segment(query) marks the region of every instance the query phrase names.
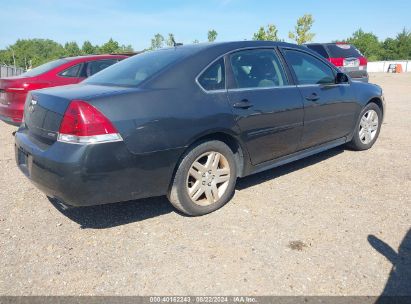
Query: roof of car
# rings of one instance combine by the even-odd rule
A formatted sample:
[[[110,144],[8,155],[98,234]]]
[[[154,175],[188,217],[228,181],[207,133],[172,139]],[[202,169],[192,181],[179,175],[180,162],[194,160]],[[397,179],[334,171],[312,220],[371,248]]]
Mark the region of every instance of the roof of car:
[[[207,42],[203,43],[193,44],[186,45],[186,47],[211,47],[221,45],[236,47],[240,47],[245,46],[243,47],[268,46],[298,46],[295,44],[277,41],[257,40],[245,40],[243,41],[238,41],[216,42]]]
[[[340,44],[347,45],[351,45],[350,43],[340,42],[330,42],[326,43],[307,43],[303,45],[335,45],[339,44],[342,45]]]
[[[249,41],[241,41],[219,42],[213,42],[197,43],[184,45],[180,45],[173,47],[162,48],[155,51],[160,51],[174,49],[178,50],[179,49],[183,50],[187,53],[196,53],[204,50],[213,49],[228,49],[226,50],[235,49],[245,48],[262,47],[273,47],[277,46],[303,48],[295,44],[288,43],[284,42],[272,41],[251,40]]]

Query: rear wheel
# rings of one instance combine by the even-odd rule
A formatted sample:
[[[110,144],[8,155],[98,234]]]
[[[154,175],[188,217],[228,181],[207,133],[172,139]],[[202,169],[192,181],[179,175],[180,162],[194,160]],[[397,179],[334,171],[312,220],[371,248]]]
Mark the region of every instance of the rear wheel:
[[[219,141],[207,141],[198,145],[187,152],[180,163],[174,178],[168,197],[171,203],[179,210],[188,215],[197,216],[206,214],[216,210],[223,206],[230,200],[233,195],[237,176],[236,162],[232,151],[227,145]]]
[[[382,113],[380,108],[374,103],[369,103],[362,111],[359,117],[354,134],[352,141],[348,145],[355,150],[365,150],[369,149],[373,146],[377,139],[379,135],[382,121]]]

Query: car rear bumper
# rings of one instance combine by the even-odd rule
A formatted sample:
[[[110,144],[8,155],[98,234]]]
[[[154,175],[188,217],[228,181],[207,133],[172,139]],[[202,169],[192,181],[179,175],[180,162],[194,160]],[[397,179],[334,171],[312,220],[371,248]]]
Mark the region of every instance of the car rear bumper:
[[[9,108],[9,107],[2,104],[0,104],[0,120],[12,125],[18,126],[22,123],[23,110],[18,110]]]
[[[18,126],[22,123],[20,122],[22,121],[18,122],[7,116],[1,115],[0,113],[0,120],[8,124],[15,126]]]
[[[343,68],[342,71],[343,71],[350,76],[352,80],[357,81],[367,82],[369,81],[369,77],[368,73],[366,69],[361,70],[357,68]]]
[[[369,76],[367,75],[368,76],[360,77],[356,77],[358,78],[352,77],[350,78],[354,81],[358,81],[368,83],[369,81]]]
[[[15,138],[15,152],[17,164],[22,172],[43,192],[47,195],[71,206],[87,206],[118,202],[166,194],[170,183],[174,168],[181,151],[175,150],[160,152],[144,155],[136,155],[129,152],[123,142],[89,145],[81,145],[56,142],[50,145],[39,142],[24,131],[17,131]]]

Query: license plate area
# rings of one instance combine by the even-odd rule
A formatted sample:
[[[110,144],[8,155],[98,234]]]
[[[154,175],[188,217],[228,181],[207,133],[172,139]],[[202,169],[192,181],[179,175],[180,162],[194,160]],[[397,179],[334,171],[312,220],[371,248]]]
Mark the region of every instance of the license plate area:
[[[8,103],[6,99],[6,94],[3,90],[3,92],[0,92],[0,103],[6,105],[8,105]]]
[[[360,63],[358,59],[355,59],[351,60],[344,60],[344,67],[359,67]]]
[[[32,159],[30,154],[24,151],[23,149],[19,148],[17,150],[17,159],[18,165],[23,173],[27,176],[30,176],[31,160]]]

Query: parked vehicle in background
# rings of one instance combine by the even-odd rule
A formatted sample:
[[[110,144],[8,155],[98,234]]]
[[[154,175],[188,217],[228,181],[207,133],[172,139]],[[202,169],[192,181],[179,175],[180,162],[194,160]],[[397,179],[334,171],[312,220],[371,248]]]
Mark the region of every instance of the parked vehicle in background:
[[[123,55],[88,55],[86,56],[68,57],[49,62],[26,72],[18,76],[1,78],[0,81],[0,120],[15,125],[20,125],[22,119],[25,100],[28,92],[34,90],[44,88],[78,83],[88,77],[129,56]]]
[[[367,70],[367,60],[355,46],[349,44],[343,43],[313,43],[311,44],[305,44],[305,46],[321,55],[336,66],[343,72],[347,74],[354,80],[368,82],[369,78]]]
[[[241,41],[235,42],[187,45],[147,52],[125,60],[76,85],[38,90],[30,92],[25,105],[24,122],[15,134],[16,162],[23,173],[43,192],[66,205],[85,206],[131,200],[152,196],[168,195],[170,202],[181,211],[190,215],[203,215],[221,207],[233,197],[237,178],[266,170],[347,143],[355,150],[371,149],[378,137],[384,114],[384,100],[381,88],[376,85],[353,81],[325,59],[305,47],[285,43],[266,41]]]

